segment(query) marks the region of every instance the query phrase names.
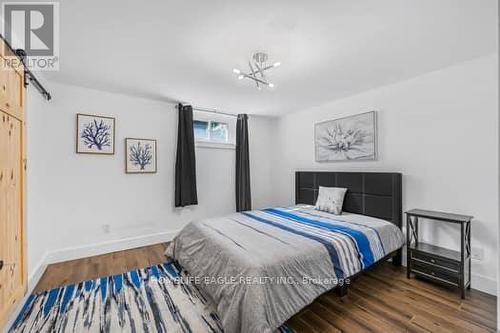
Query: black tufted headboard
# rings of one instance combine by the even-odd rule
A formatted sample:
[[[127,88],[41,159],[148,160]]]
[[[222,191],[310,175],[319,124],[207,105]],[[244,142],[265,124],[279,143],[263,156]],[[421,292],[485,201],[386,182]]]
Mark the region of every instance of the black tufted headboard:
[[[402,174],[398,173],[345,172],[296,172],[295,183],[296,190],[295,197],[296,204],[309,204],[314,205],[317,198],[319,186],[332,187],[342,187],[348,189],[343,206],[343,211],[380,218],[392,222],[401,228],[402,224]]]

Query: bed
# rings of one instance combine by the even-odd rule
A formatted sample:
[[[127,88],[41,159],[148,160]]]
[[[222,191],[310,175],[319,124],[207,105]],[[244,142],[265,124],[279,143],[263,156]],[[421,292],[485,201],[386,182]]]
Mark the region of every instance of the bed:
[[[392,258],[394,264],[401,264],[401,248],[405,242],[401,229],[402,210],[401,189],[401,174],[390,173],[296,172],[296,205],[291,207],[280,207],[237,213],[222,217],[200,220],[189,223],[169,245],[166,254],[175,260],[190,273],[194,280],[215,303],[225,332],[263,333],[272,332],[292,316],[327,291],[340,286],[345,289],[351,278],[372,267],[377,263]],[[339,216],[315,210],[313,206],[317,196],[319,186],[340,187],[348,188],[343,207],[344,213]]]

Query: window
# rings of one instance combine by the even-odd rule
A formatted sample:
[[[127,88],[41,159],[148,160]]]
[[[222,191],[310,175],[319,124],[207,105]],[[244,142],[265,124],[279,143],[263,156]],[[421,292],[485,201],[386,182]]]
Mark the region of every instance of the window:
[[[210,121],[209,132],[209,138],[211,141],[222,142],[228,142],[228,124],[226,123],[212,121],[211,123]]]
[[[235,136],[236,120],[234,117],[230,117],[223,115],[200,112],[195,112],[194,115],[193,125],[194,135],[197,147],[216,148],[234,149],[235,143]]]
[[[197,142],[202,142],[225,143],[229,143],[229,124],[218,121],[214,121],[196,120],[193,123],[194,133],[194,137]]]
[[[194,130],[194,136],[196,141],[205,140],[209,141],[209,134],[208,130],[209,126],[209,122],[205,121],[194,120],[193,124]]]
[[[228,124],[216,121],[203,121],[195,120],[193,125],[194,127],[194,134],[196,141],[207,141],[221,143],[227,143],[229,138],[228,131]]]

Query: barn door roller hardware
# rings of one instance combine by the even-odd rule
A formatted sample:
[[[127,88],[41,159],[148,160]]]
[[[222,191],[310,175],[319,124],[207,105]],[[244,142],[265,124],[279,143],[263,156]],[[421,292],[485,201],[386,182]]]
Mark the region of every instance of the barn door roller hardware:
[[[0,33],[0,38],[4,41],[6,46],[15,54],[24,65],[25,73],[25,80],[24,84],[26,88],[31,83],[47,101],[51,100],[52,96],[44,87],[32,72],[28,68],[25,63],[26,53],[24,50],[20,49],[14,50],[7,40]]]
[[[51,95],[43,86],[38,80],[34,74],[28,69],[25,63],[26,53],[23,49],[17,49],[15,52],[16,54],[22,62],[24,66],[25,70],[25,80],[24,84],[26,88],[29,84],[31,84],[38,90],[40,94],[42,94],[47,101],[51,101]]]

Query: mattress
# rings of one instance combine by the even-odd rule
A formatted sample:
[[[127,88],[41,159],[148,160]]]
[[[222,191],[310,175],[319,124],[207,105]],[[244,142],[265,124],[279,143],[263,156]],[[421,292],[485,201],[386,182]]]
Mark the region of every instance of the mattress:
[[[320,295],[340,284],[349,282],[348,278],[359,272],[368,268],[388,254],[402,247],[405,239],[400,229],[392,223],[379,219],[362,215],[345,213],[339,216],[315,210],[312,206],[299,205],[285,208],[272,208],[233,214],[215,218],[203,219],[189,223],[175,238],[167,248],[166,255],[178,261],[191,275],[193,283],[198,284],[215,303],[225,332],[262,333],[273,331]]]

